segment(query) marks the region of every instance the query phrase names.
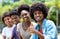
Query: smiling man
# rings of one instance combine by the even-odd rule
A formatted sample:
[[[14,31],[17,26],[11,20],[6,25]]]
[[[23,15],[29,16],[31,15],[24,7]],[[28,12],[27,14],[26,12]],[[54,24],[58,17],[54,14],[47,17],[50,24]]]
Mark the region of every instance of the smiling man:
[[[31,14],[30,12],[31,17],[39,24],[35,27],[35,28],[34,30],[31,26],[29,29],[29,32],[32,33],[34,34],[32,34],[30,39],[57,39],[57,32],[56,27],[53,21],[49,20],[46,19],[48,12],[48,10],[46,6],[42,3],[36,3],[32,5],[30,9]]]

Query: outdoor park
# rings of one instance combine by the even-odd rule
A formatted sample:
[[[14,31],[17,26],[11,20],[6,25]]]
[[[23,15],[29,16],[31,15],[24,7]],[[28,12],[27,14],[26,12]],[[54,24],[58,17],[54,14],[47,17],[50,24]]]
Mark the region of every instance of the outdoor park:
[[[2,39],[2,34],[1,36],[2,30],[4,27],[5,27],[1,19],[2,15],[5,11],[10,11],[14,9],[17,9],[19,5],[20,6],[22,4],[26,4],[30,6],[33,5],[31,4],[38,1],[39,2],[43,2],[47,7],[49,11],[48,10],[48,14],[47,19],[52,20],[55,24],[57,29],[58,35],[58,39],[59,39],[60,35],[60,0],[0,0],[0,39]],[[22,21],[22,19],[19,20]]]

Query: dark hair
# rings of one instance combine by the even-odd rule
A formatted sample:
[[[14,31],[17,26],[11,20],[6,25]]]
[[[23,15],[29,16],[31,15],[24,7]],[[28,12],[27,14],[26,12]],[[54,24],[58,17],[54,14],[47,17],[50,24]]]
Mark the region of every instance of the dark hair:
[[[23,4],[18,7],[18,11],[19,15],[21,15],[21,11],[24,10],[28,11],[28,13],[30,8],[27,4]]]
[[[36,3],[32,5],[30,9],[30,12],[31,18],[35,20],[34,17],[34,13],[33,15],[34,11],[38,11],[36,10],[41,11],[42,11],[44,16],[44,18],[46,18],[48,13],[48,9],[46,7],[43,3]]]
[[[10,17],[10,16],[8,12],[4,12],[2,16],[2,20],[4,23],[4,18],[6,17]]]
[[[10,17],[13,15],[17,15],[19,18],[19,13],[16,11],[10,11],[9,13]]]

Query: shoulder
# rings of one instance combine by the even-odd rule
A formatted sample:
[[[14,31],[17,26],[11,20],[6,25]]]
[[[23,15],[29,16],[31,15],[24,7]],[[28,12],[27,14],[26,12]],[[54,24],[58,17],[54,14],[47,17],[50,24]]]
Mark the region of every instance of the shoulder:
[[[47,20],[46,25],[47,27],[56,28],[56,26],[54,22],[50,20]]]
[[[21,23],[18,23],[17,26],[21,26],[22,25],[22,21]]]
[[[33,22],[30,22],[33,24],[34,28],[37,26],[37,23]]]
[[[8,27],[4,27],[3,30],[6,30],[7,28]]]
[[[4,27],[2,31],[3,36],[6,32],[7,28],[8,27]]]
[[[47,20],[47,23],[55,23],[51,20]]]
[[[55,24],[54,23],[53,21],[49,20],[48,21],[47,19],[46,24],[51,25]]]
[[[38,24],[34,22],[30,22],[34,25],[36,25]]]
[[[23,23],[18,23],[17,26],[17,28],[21,28],[22,24]]]

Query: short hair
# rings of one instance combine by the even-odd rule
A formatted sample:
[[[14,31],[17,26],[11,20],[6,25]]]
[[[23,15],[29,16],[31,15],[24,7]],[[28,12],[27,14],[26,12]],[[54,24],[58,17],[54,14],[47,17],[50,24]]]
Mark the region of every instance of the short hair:
[[[2,20],[4,24],[4,18],[6,17],[10,17],[9,13],[8,12],[4,12],[2,16]]]
[[[18,11],[19,15],[21,15],[21,11],[24,10],[28,11],[28,13],[30,8],[27,4],[23,4],[18,7]]]
[[[46,18],[48,13],[48,10],[46,6],[42,3],[34,3],[30,8],[30,12],[31,18],[35,20],[34,17],[34,13],[33,15],[34,11],[42,11],[44,16],[44,18]]]
[[[10,11],[9,13],[10,17],[13,15],[17,15],[19,17],[20,16],[18,12],[16,11]]]

